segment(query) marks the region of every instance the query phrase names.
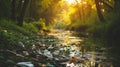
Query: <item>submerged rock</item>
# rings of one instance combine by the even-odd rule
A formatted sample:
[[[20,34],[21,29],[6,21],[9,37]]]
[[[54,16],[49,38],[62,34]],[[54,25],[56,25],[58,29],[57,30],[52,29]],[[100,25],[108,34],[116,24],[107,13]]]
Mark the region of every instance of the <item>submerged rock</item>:
[[[73,63],[68,63],[67,62],[66,67],[75,67],[75,64]]]
[[[53,53],[53,55],[59,55],[60,51],[59,50],[55,50]]]
[[[46,49],[44,51],[44,55],[48,57],[49,58],[53,58],[53,56],[51,52]]]
[[[19,62],[15,65],[18,67],[34,67],[34,65],[30,62]]]
[[[46,67],[55,67],[55,66],[49,63],[47,63]]]

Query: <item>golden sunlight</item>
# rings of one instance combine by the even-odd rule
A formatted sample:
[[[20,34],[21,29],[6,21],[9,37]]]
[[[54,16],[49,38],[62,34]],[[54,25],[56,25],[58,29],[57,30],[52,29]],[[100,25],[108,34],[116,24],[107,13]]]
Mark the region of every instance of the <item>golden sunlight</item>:
[[[75,0],[65,0],[70,4],[76,3],[75,2]]]
[[[76,2],[80,3],[82,1],[80,0],[64,0],[69,3],[67,4],[75,4]]]

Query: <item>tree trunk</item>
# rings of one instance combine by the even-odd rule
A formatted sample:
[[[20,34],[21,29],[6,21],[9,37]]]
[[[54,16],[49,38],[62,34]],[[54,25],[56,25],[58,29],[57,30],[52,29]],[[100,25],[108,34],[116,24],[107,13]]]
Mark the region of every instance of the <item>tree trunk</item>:
[[[29,3],[29,0],[24,0],[24,3],[22,9],[20,13],[20,15],[18,19],[18,24],[19,26],[23,26],[23,22],[26,10]]]
[[[15,8],[16,4],[16,0],[12,0],[11,4],[12,2],[12,16],[11,17],[14,22],[16,19],[16,6]]]
[[[23,0],[19,0],[18,2],[17,9],[17,18],[18,20],[18,16],[19,16],[22,9],[22,4],[23,6],[22,1]]]
[[[115,1],[114,10],[116,13],[118,10],[119,9],[120,10],[119,6],[120,8],[120,1],[118,0],[113,0]]]
[[[105,22],[105,20],[102,14],[101,9],[99,4],[100,0],[95,0],[96,7],[98,16],[100,21],[103,22]]]

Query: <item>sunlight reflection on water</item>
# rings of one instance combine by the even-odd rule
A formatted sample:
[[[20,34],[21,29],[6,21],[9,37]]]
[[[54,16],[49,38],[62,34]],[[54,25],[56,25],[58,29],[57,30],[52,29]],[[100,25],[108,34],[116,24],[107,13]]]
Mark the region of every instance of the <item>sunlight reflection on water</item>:
[[[83,54],[84,53],[80,50],[84,47],[79,46],[81,45],[81,42],[85,41],[79,37],[71,35],[75,32],[72,31],[71,33],[71,31],[57,30],[55,31],[54,32],[49,34],[50,35],[57,37],[60,41],[59,40],[59,44],[56,45],[63,46],[68,46],[66,47],[60,48],[60,50],[65,50],[66,52],[69,48],[70,53],[69,56],[76,56],[74,55],[78,56],[79,59],[84,61],[83,65],[84,64],[87,65],[83,67],[95,67],[96,67],[97,64],[97,67],[106,67],[105,65],[109,64],[108,67],[114,67],[111,65],[108,63],[103,63],[102,60],[106,60],[106,57],[102,55],[100,56],[96,56],[98,55],[96,54],[100,52],[95,52],[96,51],[89,52],[84,49],[84,51],[87,53]],[[81,65],[81,63],[79,64],[78,62],[78,66],[75,67],[81,67],[83,66],[79,66]],[[99,58],[99,60],[95,60],[98,59]]]

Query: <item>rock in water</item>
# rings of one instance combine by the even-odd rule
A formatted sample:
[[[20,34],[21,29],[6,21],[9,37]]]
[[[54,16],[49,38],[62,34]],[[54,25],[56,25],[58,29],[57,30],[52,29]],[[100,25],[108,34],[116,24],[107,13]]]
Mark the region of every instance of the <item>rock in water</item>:
[[[46,67],[53,67],[55,66],[49,63],[47,63]]]
[[[53,56],[51,52],[46,49],[44,51],[44,55],[48,57],[49,58],[53,58]]]
[[[67,62],[66,67],[75,67],[75,64],[73,63],[68,63]]]
[[[30,62],[19,62],[15,65],[22,67],[34,67],[34,65]]]
[[[60,51],[58,50],[56,50],[52,53],[55,55],[59,55]]]

